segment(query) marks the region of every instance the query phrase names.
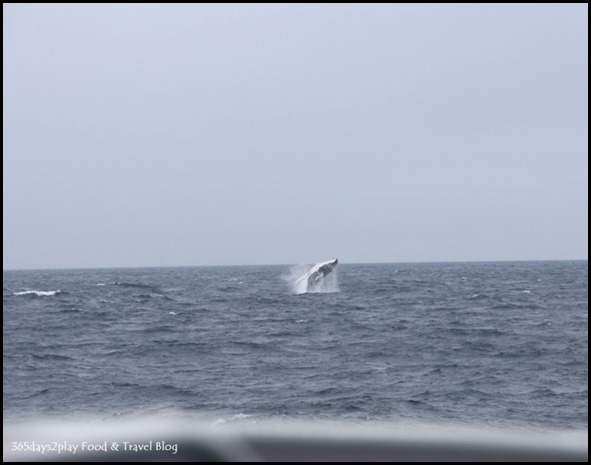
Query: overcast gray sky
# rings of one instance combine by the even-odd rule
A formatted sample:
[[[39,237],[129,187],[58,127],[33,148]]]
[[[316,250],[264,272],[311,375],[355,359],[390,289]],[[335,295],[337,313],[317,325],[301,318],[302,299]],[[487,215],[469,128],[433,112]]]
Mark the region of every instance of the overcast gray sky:
[[[557,259],[587,259],[588,53],[588,4],[480,5],[224,5],[4,4],[4,269],[31,268],[310,263],[337,257],[343,262],[378,262]]]

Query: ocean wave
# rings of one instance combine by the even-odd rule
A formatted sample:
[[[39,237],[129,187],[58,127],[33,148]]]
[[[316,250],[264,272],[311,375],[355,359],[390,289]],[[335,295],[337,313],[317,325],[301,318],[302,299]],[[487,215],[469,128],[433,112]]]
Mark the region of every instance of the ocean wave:
[[[264,349],[268,348],[273,345],[273,343],[269,341],[260,342],[252,341],[240,341],[232,340],[231,339],[230,344],[238,345],[239,346],[257,349]]]
[[[466,328],[450,328],[449,332],[453,334],[468,335],[475,336],[473,335],[490,336],[498,336],[503,335],[503,332],[496,328],[490,327],[468,327]]]
[[[82,311],[78,308],[72,307],[70,308],[64,308],[59,311],[59,313],[79,313]]]
[[[121,388],[127,388],[137,391],[152,391],[158,393],[172,393],[180,395],[194,396],[194,391],[189,388],[185,387],[176,386],[168,384],[147,384],[131,382],[117,381],[110,382],[104,384],[107,386],[118,389]]]
[[[130,288],[154,289],[154,286],[146,284],[140,283],[136,283],[118,282],[113,283],[118,286]]]
[[[59,289],[54,291],[45,291],[29,290],[12,293],[16,296],[27,295],[34,295],[39,297],[44,296],[52,296],[63,292]]]
[[[140,283],[126,282],[116,282],[112,283],[108,283],[108,284],[126,288],[135,288],[148,290],[153,292],[154,293],[160,293],[160,289],[157,287],[153,285]]]
[[[109,386],[111,386],[119,388],[120,387],[126,387],[137,388],[146,387],[137,383],[123,382],[116,382],[114,381],[106,384]]]
[[[176,326],[169,324],[166,324],[162,325],[148,326],[140,329],[138,330],[144,333],[164,333],[175,332],[179,330]]]
[[[49,393],[49,389],[45,388],[23,398],[26,399],[31,399],[40,396],[42,396]]]
[[[61,355],[55,354],[33,354],[32,357],[33,359],[42,360],[73,360],[73,358],[68,356]]]
[[[220,418],[229,426],[239,412],[255,416],[236,420],[250,423],[261,418],[319,418],[359,421],[410,421],[415,417],[427,420],[579,427],[587,426],[587,263],[557,264],[506,265],[411,265],[406,272],[394,275],[395,266],[346,265],[340,271],[341,294],[293,294],[281,278],[282,268],[232,268],[5,272],[5,373],[5,391],[5,416],[16,418],[44,413],[69,416],[96,412],[101,418],[116,412],[131,416],[166,408],[210,422]],[[544,288],[535,283],[536,273],[544,273]],[[464,285],[459,277],[470,276]],[[56,292],[53,296],[34,292]]]

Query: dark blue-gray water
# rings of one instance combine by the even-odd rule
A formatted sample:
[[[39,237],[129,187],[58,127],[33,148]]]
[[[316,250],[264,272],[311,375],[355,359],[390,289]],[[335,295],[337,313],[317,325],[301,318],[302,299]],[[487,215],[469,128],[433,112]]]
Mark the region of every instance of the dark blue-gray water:
[[[239,416],[371,420],[457,421],[501,425],[531,425],[564,428],[587,428],[588,394],[588,262],[541,262],[338,265],[338,293],[294,294],[289,284],[290,267],[272,266],[33,271],[4,271],[4,392],[4,419],[88,414],[106,417],[147,412],[178,411],[213,419]]]

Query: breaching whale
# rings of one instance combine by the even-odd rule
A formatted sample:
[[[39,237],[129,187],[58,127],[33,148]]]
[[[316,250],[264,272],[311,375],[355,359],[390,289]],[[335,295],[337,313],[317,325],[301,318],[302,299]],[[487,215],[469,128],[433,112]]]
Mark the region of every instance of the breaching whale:
[[[306,291],[312,291],[315,287],[319,285],[323,278],[333,271],[338,263],[338,259],[335,258],[331,260],[317,264],[310,270],[296,281],[296,285],[306,282]]]

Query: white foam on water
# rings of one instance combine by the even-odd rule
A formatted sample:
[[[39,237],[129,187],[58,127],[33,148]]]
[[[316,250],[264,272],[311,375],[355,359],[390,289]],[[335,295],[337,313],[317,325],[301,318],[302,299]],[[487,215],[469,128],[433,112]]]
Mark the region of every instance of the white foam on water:
[[[336,269],[326,276],[316,285],[312,289],[308,289],[307,293],[335,293],[339,292],[337,269]]]
[[[61,292],[60,290],[50,291],[25,290],[27,291],[16,292],[12,294],[15,295],[29,295],[33,294],[39,296],[52,296],[57,294]]]
[[[307,265],[295,265],[290,268],[288,272],[281,277],[289,286],[293,294],[301,294],[306,292],[306,284],[303,280],[298,282],[299,277],[300,278],[308,272],[312,268]]]

